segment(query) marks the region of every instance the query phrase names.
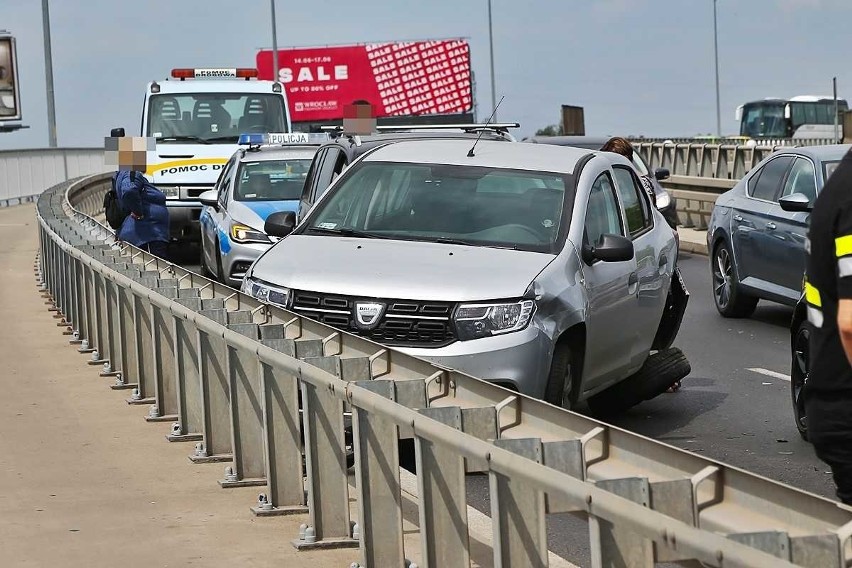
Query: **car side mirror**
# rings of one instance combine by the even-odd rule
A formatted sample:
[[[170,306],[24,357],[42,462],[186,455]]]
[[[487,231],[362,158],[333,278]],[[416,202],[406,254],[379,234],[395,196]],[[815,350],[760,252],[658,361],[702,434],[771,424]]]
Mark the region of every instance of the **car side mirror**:
[[[654,176],[656,180],[661,181],[669,179],[670,175],[670,170],[666,168],[657,168],[654,172]]]
[[[217,210],[219,206],[218,203],[218,195],[216,190],[208,190],[201,193],[198,198],[202,205],[209,206]]]
[[[597,260],[605,262],[622,262],[631,260],[634,255],[634,249],[632,241],[620,235],[608,234],[601,235],[596,244],[584,246],[582,255],[583,259],[587,264],[591,264]]]
[[[779,200],[779,204],[784,211],[791,212],[812,212],[813,206],[809,197],[802,193],[794,193],[780,198]]]
[[[290,234],[296,226],[296,213],[291,211],[284,212],[276,212],[269,215],[266,220],[264,226],[264,232],[268,235],[283,238]]]

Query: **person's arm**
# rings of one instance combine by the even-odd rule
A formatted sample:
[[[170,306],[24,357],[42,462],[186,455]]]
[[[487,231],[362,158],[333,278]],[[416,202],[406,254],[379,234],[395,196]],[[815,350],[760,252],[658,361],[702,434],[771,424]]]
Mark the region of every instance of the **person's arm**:
[[[130,211],[132,216],[137,219],[143,218],[144,212],[141,192],[143,187],[133,174],[133,172],[128,172],[128,176],[122,176],[118,185],[120,201],[125,209]]]
[[[841,299],[839,300],[837,321],[841,342],[848,361],[852,366],[852,299]]]

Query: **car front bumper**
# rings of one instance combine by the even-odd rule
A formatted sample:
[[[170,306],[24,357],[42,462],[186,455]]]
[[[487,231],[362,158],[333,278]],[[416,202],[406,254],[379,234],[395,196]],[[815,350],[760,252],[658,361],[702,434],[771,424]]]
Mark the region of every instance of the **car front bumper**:
[[[273,244],[255,243],[237,243],[228,238],[229,248],[227,254],[220,250],[216,252],[221,256],[224,279],[226,284],[236,288],[240,288],[244,277],[250,266],[256,259],[270,248]]]
[[[524,394],[538,398],[543,398],[552,355],[552,340],[533,321],[526,329],[516,332],[468,341],[457,341],[445,347],[437,348],[418,348],[398,347],[400,351],[470,375],[515,389]]]

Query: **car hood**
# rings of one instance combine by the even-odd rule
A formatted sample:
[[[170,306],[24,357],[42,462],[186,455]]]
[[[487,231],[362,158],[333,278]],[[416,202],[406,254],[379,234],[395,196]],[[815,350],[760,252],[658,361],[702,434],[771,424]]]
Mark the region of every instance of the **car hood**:
[[[229,205],[229,212],[231,216],[236,222],[244,224],[258,231],[264,231],[265,222],[269,215],[276,212],[287,211],[297,212],[299,205],[299,200],[283,200],[279,201],[232,201]]]
[[[323,236],[290,235],[273,247],[252,266],[251,276],[269,283],[295,289],[366,297],[412,299],[428,301],[473,301],[516,298],[522,296],[536,276],[557,257],[551,254],[482,247],[420,242]]]

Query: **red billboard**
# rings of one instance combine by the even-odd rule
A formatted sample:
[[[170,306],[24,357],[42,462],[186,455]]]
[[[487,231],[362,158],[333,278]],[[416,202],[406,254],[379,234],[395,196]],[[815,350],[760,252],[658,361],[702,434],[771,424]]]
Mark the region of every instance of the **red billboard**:
[[[345,106],[356,100],[365,100],[373,105],[377,117],[408,115],[451,114],[470,112],[473,106],[470,48],[465,40],[439,40],[435,41],[400,42],[340,46],[282,49],[278,50],[279,80],[285,87],[293,123],[342,119]],[[260,50],[256,59],[259,79],[273,80],[272,50]]]

